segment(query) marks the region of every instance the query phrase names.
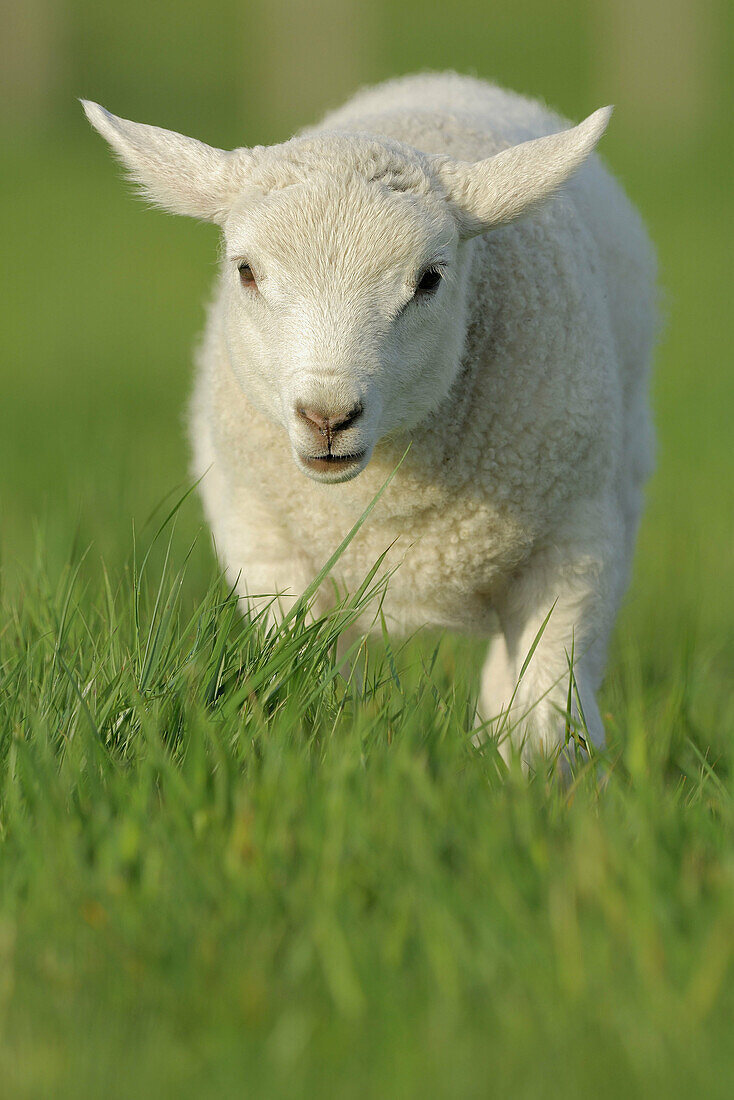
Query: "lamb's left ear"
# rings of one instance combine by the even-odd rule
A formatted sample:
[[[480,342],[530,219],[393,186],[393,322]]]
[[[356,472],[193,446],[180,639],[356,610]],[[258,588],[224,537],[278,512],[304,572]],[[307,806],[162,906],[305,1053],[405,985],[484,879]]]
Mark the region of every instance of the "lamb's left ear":
[[[474,163],[460,162],[441,157],[435,157],[434,165],[456,210],[462,236],[470,237],[494,227],[505,224],[528,212],[548,197],[570,177],[592,151],[605,130],[612,112],[612,107],[605,107],[598,110],[576,127],[552,135],[531,140],[509,148],[488,159]]]
[[[249,158],[248,149],[225,152],[175,132],[118,118],[96,103],[81,100],[83,107],[89,121],[109,143],[142,189],[143,194],[155,204],[173,212],[221,223],[225,219],[234,199],[246,180]]]

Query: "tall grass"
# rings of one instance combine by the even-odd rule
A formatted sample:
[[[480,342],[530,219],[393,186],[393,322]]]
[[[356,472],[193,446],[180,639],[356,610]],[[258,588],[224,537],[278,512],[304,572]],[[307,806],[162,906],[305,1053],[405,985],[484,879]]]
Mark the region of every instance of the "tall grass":
[[[0,641],[1,832],[0,887],[0,1070],[8,1096],[368,1096],[601,1095],[726,1095],[730,1079],[734,925],[733,810],[728,756],[713,762],[690,729],[686,683],[673,678],[659,701],[668,737],[662,752],[634,667],[614,687],[616,705],[603,794],[593,769],[579,767],[571,784],[503,767],[491,742],[478,748],[472,740],[476,650],[442,638],[372,647],[362,661],[362,685],[344,677],[338,636],[366,610],[376,616],[386,580],[376,568],[359,591],[320,616],[304,600],[282,626],[272,625],[265,614],[245,616],[219,576],[194,597],[186,582],[186,552],[176,553],[172,517],[135,540],[127,565],[113,573],[91,552],[78,552],[56,578],[32,569],[19,598],[5,603]]]

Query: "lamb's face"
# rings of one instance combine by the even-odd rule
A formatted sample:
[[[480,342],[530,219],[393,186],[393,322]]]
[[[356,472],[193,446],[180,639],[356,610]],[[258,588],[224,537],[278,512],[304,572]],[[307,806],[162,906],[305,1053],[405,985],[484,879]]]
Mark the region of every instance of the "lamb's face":
[[[518,218],[551,195],[587,157],[606,126],[611,109],[601,109],[575,128],[528,141],[473,164],[425,154],[390,139],[357,133],[319,133],[267,149],[217,150],[179,134],[117,118],[96,104],[83,103],[90,121],[107,139],[152,201],[176,212],[213,221],[224,227],[226,249],[221,288],[231,364],[246,395],[286,430],[297,466],[307,475],[321,481],[341,481],[356,476],[368,462],[379,439],[396,430],[411,428],[442,403],[458,370],[466,318],[467,243],[471,237]]]
[[[463,333],[463,250],[448,205],[434,194],[400,191],[355,172],[340,173],[337,180],[322,170],[297,183],[265,193],[247,189],[225,222],[225,256],[222,277],[228,348],[232,367],[245,394],[264,412],[284,427],[297,467],[309,477],[326,482],[344,481],[359,474],[369,461],[376,443],[388,433],[415,426],[443,401],[458,369]]]

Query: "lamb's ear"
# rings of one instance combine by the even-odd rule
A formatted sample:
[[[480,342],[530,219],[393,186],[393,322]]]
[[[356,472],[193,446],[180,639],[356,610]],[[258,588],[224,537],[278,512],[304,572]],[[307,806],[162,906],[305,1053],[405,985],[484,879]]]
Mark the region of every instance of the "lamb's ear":
[[[577,126],[562,132],[528,141],[509,148],[488,159],[471,164],[437,157],[435,163],[439,175],[456,210],[462,236],[469,237],[507,223],[530,211],[562,185],[592,151],[605,130],[612,112],[612,107],[605,107],[598,110]]]
[[[118,118],[96,103],[82,100],[83,107],[89,121],[110,144],[141,188],[143,195],[155,204],[173,212],[216,222],[224,221],[235,196],[243,184],[247,169],[248,151],[244,149],[225,152],[175,132]]]

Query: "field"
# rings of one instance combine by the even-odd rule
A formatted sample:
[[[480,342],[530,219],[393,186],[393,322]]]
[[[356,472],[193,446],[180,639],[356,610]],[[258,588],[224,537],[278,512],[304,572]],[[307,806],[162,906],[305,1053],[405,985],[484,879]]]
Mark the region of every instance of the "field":
[[[654,382],[659,467],[650,485],[633,583],[618,624],[602,701],[609,741],[604,770],[581,765],[570,787],[549,776],[505,775],[492,752],[473,749],[469,735],[481,645],[435,634],[372,648],[362,697],[336,675],[333,644],[356,599],[329,621],[297,621],[278,638],[244,622],[220,579],[188,474],[184,424],[190,357],[217,260],[214,230],[147,211],[127,196],[101,142],[73,120],[8,144],[0,189],[3,245],[0,471],[0,1077],[3,1097],[545,1097],[729,1097],[734,1073],[734,482],[731,453],[734,377],[729,330],[731,211],[728,154],[702,134],[685,155],[664,144],[646,149],[610,134],[605,153],[643,211],[659,251],[664,325]],[[393,69],[414,67],[415,59],[395,56]]]

